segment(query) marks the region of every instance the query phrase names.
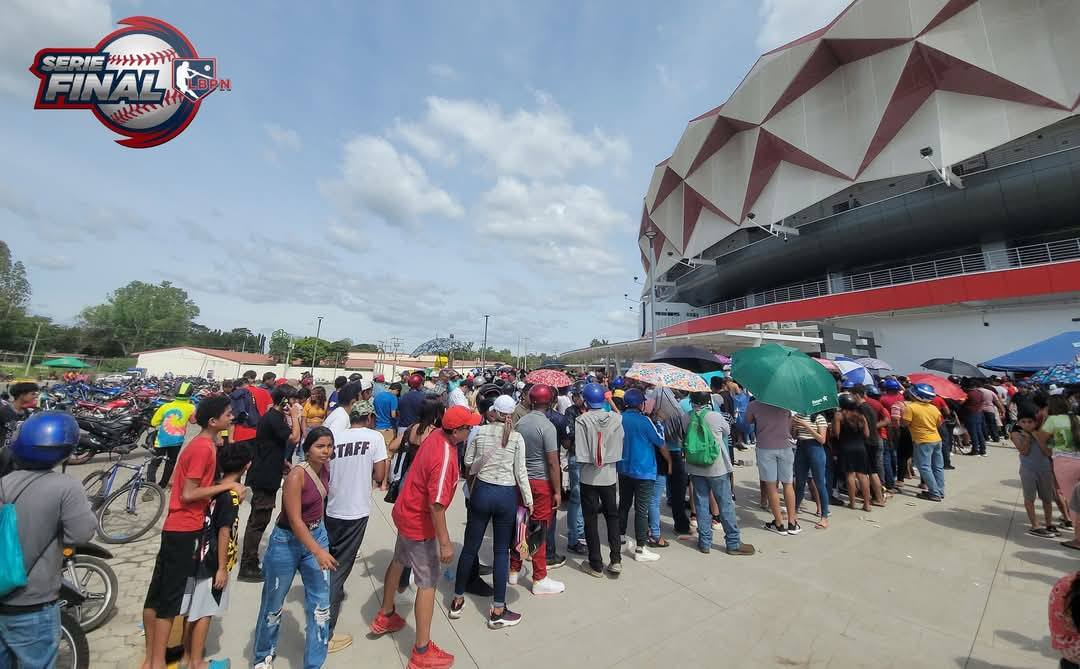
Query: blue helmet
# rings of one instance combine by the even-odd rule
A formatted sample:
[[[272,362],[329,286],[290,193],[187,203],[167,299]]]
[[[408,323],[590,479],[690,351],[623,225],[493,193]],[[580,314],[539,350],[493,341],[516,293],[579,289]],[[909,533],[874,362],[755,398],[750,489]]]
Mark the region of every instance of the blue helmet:
[[[855,381],[851,380],[844,380],[842,383],[842,389],[853,389],[857,385],[858,385]]]
[[[593,382],[585,385],[582,390],[582,395],[588,407],[592,409],[599,409],[604,407],[605,401],[605,389],[599,384]]]
[[[931,385],[923,383],[913,384],[910,390],[913,397],[924,402],[930,402],[937,395],[934,389]]]
[[[32,415],[21,424],[11,446],[13,456],[21,464],[27,467],[36,469],[51,468],[68,457],[80,438],[80,430],[77,420],[70,414],[59,411],[47,411]]]
[[[875,385],[866,386],[866,390],[867,394],[873,397],[880,397],[881,393],[880,389]]]
[[[896,379],[892,378],[888,378],[882,384],[885,390],[890,391],[898,391],[902,389],[902,385]]]
[[[632,389],[626,390],[623,398],[624,406],[628,408],[635,408],[643,406],[645,399],[644,393],[640,390],[636,388],[630,388]]]
[[[612,389],[619,389],[624,387],[625,383],[624,379],[621,377],[616,377],[612,383]]]

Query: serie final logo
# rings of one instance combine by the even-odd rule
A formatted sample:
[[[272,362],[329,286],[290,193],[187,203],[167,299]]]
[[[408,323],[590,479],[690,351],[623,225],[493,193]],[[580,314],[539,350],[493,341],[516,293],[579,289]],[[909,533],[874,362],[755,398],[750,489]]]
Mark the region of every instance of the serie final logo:
[[[39,80],[35,109],[89,109],[107,128],[124,137],[116,142],[130,148],[147,148],[163,144],[179,135],[195,117],[204,99],[216,90],[231,90],[231,80],[217,77],[216,59],[199,56],[194,47],[184,34],[168,23],[151,17],[137,16],[120,20],[121,28],[106,36],[94,48],[48,48],[38,51],[30,70]]]

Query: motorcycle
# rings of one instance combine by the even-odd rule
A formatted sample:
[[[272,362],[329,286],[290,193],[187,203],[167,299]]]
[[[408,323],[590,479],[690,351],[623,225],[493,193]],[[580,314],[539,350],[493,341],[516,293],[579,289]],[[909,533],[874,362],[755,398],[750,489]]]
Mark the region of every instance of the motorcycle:
[[[133,411],[108,418],[85,416],[75,416],[81,429],[80,440],[66,462],[71,465],[85,464],[95,455],[102,452],[115,452],[122,455],[130,452],[138,442],[144,439],[155,409],[152,405],[137,412]]]
[[[107,561],[113,557],[111,552],[93,543],[86,543],[64,547],[62,569],[64,582],[76,589],[79,599],[67,602],[68,609],[73,615],[85,633],[98,628],[107,621],[115,609],[118,596],[118,578]]]
[[[61,628],[58,652],[54,666],[60,669],[89,669],[90,663],[89,643],[85,632],[70,611],[69,607],[81,605],[84,599],[77,586],[69,583],[66,579],[62,579],[59,603],[61,612],[60,616]]]

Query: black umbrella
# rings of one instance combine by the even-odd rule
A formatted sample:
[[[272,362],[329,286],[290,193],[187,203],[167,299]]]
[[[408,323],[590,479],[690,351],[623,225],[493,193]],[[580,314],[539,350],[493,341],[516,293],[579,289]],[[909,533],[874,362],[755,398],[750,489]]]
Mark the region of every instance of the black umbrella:
[[[685,346],[673,346],[660,351],[648,361],[653,362],[664,362],[693,372],[700,373],[722,370],[728,359],[700,347],[684,345]]]
[[[976,378],[985,378],[985,375],[973,364],[958,360],[954,358],[933,358],[922,363],[921,367],[927,369],[944,373],[953,376]]]

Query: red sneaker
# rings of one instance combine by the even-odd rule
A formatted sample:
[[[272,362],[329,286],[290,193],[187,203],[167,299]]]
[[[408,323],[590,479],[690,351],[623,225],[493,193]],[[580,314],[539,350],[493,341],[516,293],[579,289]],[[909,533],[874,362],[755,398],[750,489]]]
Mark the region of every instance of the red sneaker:
[[[454,660],[454,656],[444,651],[440,648],[431,640],[428,649],[426,653],[418,654],[414,646],[410,659],[408,669],[448,669],[453,666]]]
[[[388,616],[380,610],[370,627],[371,632],[376,635],[391,633],[401,630],[406,626],[406,622],[396,611]]]

